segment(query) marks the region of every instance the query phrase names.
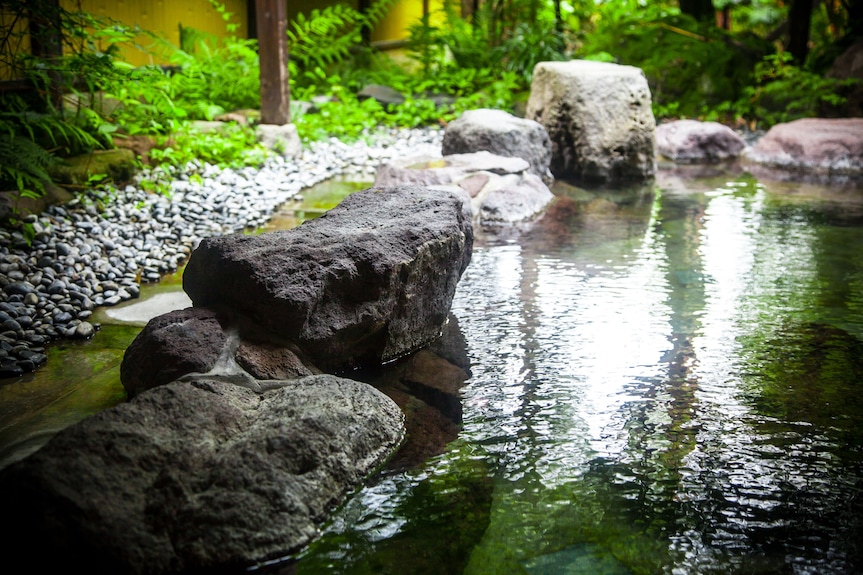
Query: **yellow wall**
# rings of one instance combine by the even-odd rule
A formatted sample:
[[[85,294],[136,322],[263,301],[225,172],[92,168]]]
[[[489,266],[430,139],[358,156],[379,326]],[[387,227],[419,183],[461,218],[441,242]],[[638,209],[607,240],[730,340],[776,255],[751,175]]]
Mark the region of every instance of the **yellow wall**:
[[[204,33],[224,37],[229,35],[225,21],[208,0],[60,0],[61,6],[68,11],[81,10],[97,16],[117,20],[129,26],[136,25],[163,38],[177,48],[180,43],[179,25],[195,29]],[[389,13],[372,33],[372,42],[390,42],[407,39],[409,27],[422,17],[423,0],[396,0]],[[143,47],[153,50],[155,54],[130,46],[122,47],[122,58],[135,65],[169,63],[167,49],[158,46],[150,37],[139,36],[137,40]],[[244,38],[248,36],[248,3],[255,0],[219,0],[233,16],[229,22],[240,25],[234,33],[237,37]],[[299,12],[307,14],[314,8],[322,8],[339,0],[287,0],[289,18]],[[440,10],[443,0],[429,0],[429,8],[433,22],[441,21]],[[17,49],[26,52],[30,50],[26,33]],[[11,72],[0,67],[0,80],[10,79]],[[343,0],[356,9],[358,0]],[[20,22],[17,26],[26,26],[26,22]],[[5,18],[1,10],[0,18]]]
[[[412,25],[418,22],[423,15],[423,5],[422,0],[398,0],[372,34],[372,42],[390,42],[396,40],[406,40],[409,34],[408,30]],[[429,0],[429,14],[433,24],[440,19],[440,9],[444,0]]]
[[[422,16],[423,0],[396,0],[386,16],[372,32],[371,41],[376,42],[388,42],[407,39],[409,35],[408,30],[411,25],[419,21]],[[307,15],[315,8],[321,9],[333,4],[344,3],[355,9],[358,9],[358,0],[288,0],[288,15],[289,19],[299,13]],[[439,17],[439,12],[444,0],[429,0],[429,10],[434,20]],[[370,0],[373,4],[375,0]]]
[[[127,25],[137,25],[164,38],[175,47],[180,47],[179,25],[222,37],[228,36],[225,21],[208,0],[61,0],[61,7],[71,11],[78,9],[99,16],[117,20]],[[231,22],[241,25],[235,32],[236,37],[244,38],[248,35],[247,16],[247,0],[219,0],[232,15]],[[154,56],[132,47],[123,50],[123,58],[135,65],[154,63],[163,64],[167,63],[166,56]],[[153,44],[152,39],[142,36],[137,40],[145,47]]]
[[[27,33],[27,21],[23,19],[16,20],[14,14],[6,13],[0,5],[0,28],[5,29],[12,26],[12,32],[6,40],[10,44],[4,47],[4,51],[7,49],[16,53],[29,53],[30,47],[29,36]],[[17,79],[12,69],[0,62],[0,81]]]

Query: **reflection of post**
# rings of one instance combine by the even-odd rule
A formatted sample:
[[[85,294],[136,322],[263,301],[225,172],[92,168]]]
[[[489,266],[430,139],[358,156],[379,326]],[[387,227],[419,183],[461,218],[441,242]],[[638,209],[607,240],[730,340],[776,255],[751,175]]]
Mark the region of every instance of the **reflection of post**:
[[[258,36],[258,45],[260,66],[262,124],[286,125],[290,121],[289,104],[290,98],[287,59],[286,37],[287,17],[287,4],[285,0],[256,0],[257,16],[256,20]]]

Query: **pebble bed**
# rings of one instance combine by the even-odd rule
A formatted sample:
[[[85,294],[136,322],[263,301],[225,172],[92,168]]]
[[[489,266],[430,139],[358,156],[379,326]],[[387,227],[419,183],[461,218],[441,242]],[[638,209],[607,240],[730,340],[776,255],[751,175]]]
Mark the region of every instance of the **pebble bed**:
[[[311,144],[295,159],[273,156],[258,168],[226,169],[194,162],[179,170],[152,169],[141,173],[126,187],[87,191],[68,203],[25,218],[35,233],[29,242],[21,231],[0,229],[0,378],[14,377],[33,371],[47,361],[46,345],[61,338],[92,338],[100,326],[88,321],[96,307],[114,305],[139,296],[141,283],[154,282],[183,265],[202,238],[258,228],[264,226],[277,208],[288,201],[301,199],[303,189],[340,175],[372,180],[378,164],[394,158],[423,154],[440,154],[443,131],[431,129],[377,131],[350,145],[335,139]],[[140,184],[143,180],[164,182],[171,192],[166,194],[146,192]]]

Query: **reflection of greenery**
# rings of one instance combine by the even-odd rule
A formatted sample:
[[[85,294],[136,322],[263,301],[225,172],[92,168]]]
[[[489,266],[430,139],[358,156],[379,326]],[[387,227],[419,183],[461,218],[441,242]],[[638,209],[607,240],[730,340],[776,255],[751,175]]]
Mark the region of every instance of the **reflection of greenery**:
[[[16,382],[0,387],[0,403],[5,409],[5,413],[0,415],[0,463],[39,447],[50,437],[45,431],[56,432],[87,417],[124,401],[127,397],[120,381],[119,369],[125,350],[140,330],[136,327],[109,326],[100,331],[97,337],[86,341],[63,341],[48,349],[49,360],[45,366]]]
[[[860,442],[863,437],[863,399],[860,395],[860,383],[863,379],[863,341],[843,329],[820,323],[805,323],[787,326],[757,346],[759,352],[752,362],[748,398],[760,413],[792,422],[803,421],[812,423],[823,429],[841,433],[849,440]]]
[[[596,573],[602,567],[613,566],[613,573],[628,572],[636,574],[660,573],[668,562],[668,529],[674,529],[674,505],[661,505],[648,497],[650,490],[647,482],[642,482],[633,477],[631,467],[599,458],[593,461],[583,480],[570,482],[551,490],[539,485],[534,488],[511,490],[508,483],[499,483],[496,487],[490,525],[481,543],[474,552],[465,573],[471,575],[524,573],[523,568],[542,564],[548,556],[582,549],[582,561],[593,560],[596,570],[585,572]]]
[[[428,473],[418,481],[398,505],[396,515],[405,521],[394,535],[376,541],[374,529],[363,531],[363,520],[354,523],[359,530],[350,529],[342,532],[331,532],[312,544],[297,565],[296,575],[317,573],[378,574],[446,575],[462,573],[472,550],[479,541],[488,526],[492,494],[492,483],[482,462],[472,457],[466,452],[455,451],[429,463]],[[364,510],[374,515],[377,510]]]

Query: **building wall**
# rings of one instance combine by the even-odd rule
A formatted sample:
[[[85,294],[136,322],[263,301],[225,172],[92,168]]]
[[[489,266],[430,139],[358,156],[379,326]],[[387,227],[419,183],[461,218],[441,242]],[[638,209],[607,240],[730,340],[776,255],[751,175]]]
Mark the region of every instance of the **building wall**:
[[[175,47],[180,47],[180,25],[220,37],[230,36],[221,14],[206,0],[61,0],[61,6],[70,11],[78,9],[98,16],[117,20],[127,25],[139,27],[162,37]],[[142,65],[150,63],[168,64],[166,52],[146,36],[139,36],[138,41],[142,46],[154,48],[158,52],[155,56],[133,47],[125,48],[123,52],[123,58],[134,65]],[[240,25],[234,33],[237,37],[245,38],[248,34],[247,0],[219,0],[232,15],[231,22]]]
[[[372,42],[383,42],[388,43],[407,39],[409,35],[408,28],[423,16],[423,0],[395,0],[387,15],[372,32],[371,38]],[[299,13],[309,15],[314,8],[321,9],[332,4],[345,3],[355,9],[359,6],[358,0],[288,0],[288,15],[289,19]],[[428,0],[429,6],[429,12],[433,15],[439,12],[442,5],[443,0]],[[371,4],[376,0],[370,0]]]
[[[30,49],[29,35],[26,34],[27,26],[27,21],[16,17],[16,15],[3,10],[2,4],[0,4],[0,29],[6,30],[11,29],[12,33],[7,35],[5,39],[6,45],[2,46],[4,61],[0,63],[0,81],[12,80],[16,79],[14,71],[10,67],[5,64],[5,57],[11,57],[11,52],[22,53],[29,53]]]
[[[206,35],[226,37],[231,35],[222,16],[208,0],[58,0],[64,9],[71,11],[81,10],[99,17],[116,20],[130,26],[136,25],[162,38],[173,47],[180,47],[180,26],[197,30]],[[409,27],[422,17],[424,0],[396,0],[385,19],[372,32],[371,41],[389,45],[408,39]],[[146,35],[141,35],[136,40],[144,49],[139,49],[131,45],[122,47],[121,52],[123,59],[134,65],[157,64],[168,64],[170,49]],[[254,29],[254,23],[249,23],[249,4],[255,0],[219,0],[232,15],[230,23],[238,25],[233,35],[245,39]],[[289,18],[300,12],[308,14],[315,8],[322,8],[340,0],[287,0]],[[444,0],[426,0],[434,23],[441,21],[440,9]],[[26,52],[30,51],[26,33],[14,49]],[[13,79],[9,70],[0,63],[0,81]],[[6,15],[0,9],[0,25],[8,26],[10,16]],[[358,0],[342,0],[354,8],[358,8]],[[26,20],[22,20],[16,23],[17,29],[26,29]]]

